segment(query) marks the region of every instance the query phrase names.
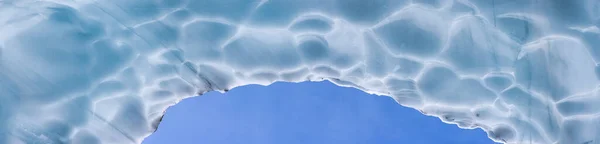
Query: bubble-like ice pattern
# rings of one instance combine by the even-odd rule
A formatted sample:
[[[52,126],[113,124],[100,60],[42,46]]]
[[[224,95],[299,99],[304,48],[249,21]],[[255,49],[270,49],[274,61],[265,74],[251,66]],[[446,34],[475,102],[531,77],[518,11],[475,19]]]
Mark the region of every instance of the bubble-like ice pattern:
[[[276,81],[295,82],[329,80],[339,85],[357,88],[366,92],[393,97],[399,104],[413,108],[464,128],[483,128],[494,141],[507,143],[574,144],[600,143],[600,94],[598,89],[600,69],[597,63],[600,59],[600,1],[594,0],[301,0],[0,0],[0,143],[139,143],[156,129],[165,109],[183,99],[210,91],[226,91],[234,87],[251,84],[267,85]]]

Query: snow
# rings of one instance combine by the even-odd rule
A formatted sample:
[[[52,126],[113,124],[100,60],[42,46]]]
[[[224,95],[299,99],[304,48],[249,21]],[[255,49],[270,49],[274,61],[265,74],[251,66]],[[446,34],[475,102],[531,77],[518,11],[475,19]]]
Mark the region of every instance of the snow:
[[[600,1],[593,0],[566,1],[562,0],[273,0],[5,0],[0,3],[0,143],[139,143],[155,130],[166,108],[183,99],[210,91],[227,91],[236,87],[251,84],[267,85],[277,81],[296,82],[329,80],[341,86],[354,87],[369,93],[392,97],[399,103],[463,128],[483,128],[494,141],[506,143],[597,143],[600,136],[600,109],[599,90],[600,30]]]

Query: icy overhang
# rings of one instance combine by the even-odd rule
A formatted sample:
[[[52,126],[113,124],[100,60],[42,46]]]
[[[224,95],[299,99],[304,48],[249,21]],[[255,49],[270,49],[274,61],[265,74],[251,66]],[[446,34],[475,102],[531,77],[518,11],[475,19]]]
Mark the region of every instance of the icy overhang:
[[[496,142],[515,143],[595,143],[600,135],[600,99],[597,61],[600,60],[600,2],[596,0],[455,0],[164,0],[59,0],[47,1],[9,0],[0,2],[0,143],[138,143],[155,130],[164,110],[182,99],[209,91],[226,91],[234,87],[251,84],[267,85],[276,81],[295,82],[329,80],[339,85],[358,88],[366,92],[392,97],[400,104],[413,108],[464,128],[483,128]]]

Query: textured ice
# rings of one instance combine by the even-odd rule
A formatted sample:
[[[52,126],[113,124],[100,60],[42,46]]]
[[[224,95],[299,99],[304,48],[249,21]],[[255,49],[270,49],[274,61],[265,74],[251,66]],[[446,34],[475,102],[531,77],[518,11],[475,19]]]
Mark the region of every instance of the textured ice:
[[[598,87],[600,70],[600,1],[596,0],[305,0],[12,0],[0,0],[0,143],[138,143],[155,130],[166,108],[185,98],[209,91],[226,91],[234,87],[251,84],[267,85],[277,81],[295,82],[329,80],[339,85],[357,88],[370,93],[392,97],[399,103],[463,128],[483,128],[494,141],[507,143],[574,144],[600,143],[600,91]]]

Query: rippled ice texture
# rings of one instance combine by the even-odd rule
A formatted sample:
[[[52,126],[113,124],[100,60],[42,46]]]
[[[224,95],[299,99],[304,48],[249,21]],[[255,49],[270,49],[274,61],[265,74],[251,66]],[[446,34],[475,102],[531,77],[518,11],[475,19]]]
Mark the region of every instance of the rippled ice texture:
[[[567,144],[600,143],[600,117],[599,68],[597,63],[600,59],[600,0],[318,0],[43,0],[0,0],[0,143],[138,143],[155,130],[166,108],[185,98],[209,91],[224,91],[239,86],[251,84],[267,85],[276,81],[295,82],[329,80],[341,86],[355,87],[366,92],[392,97],[399,103],[465,128],[483,128],[494,141],[509,143],[554,143]]]

